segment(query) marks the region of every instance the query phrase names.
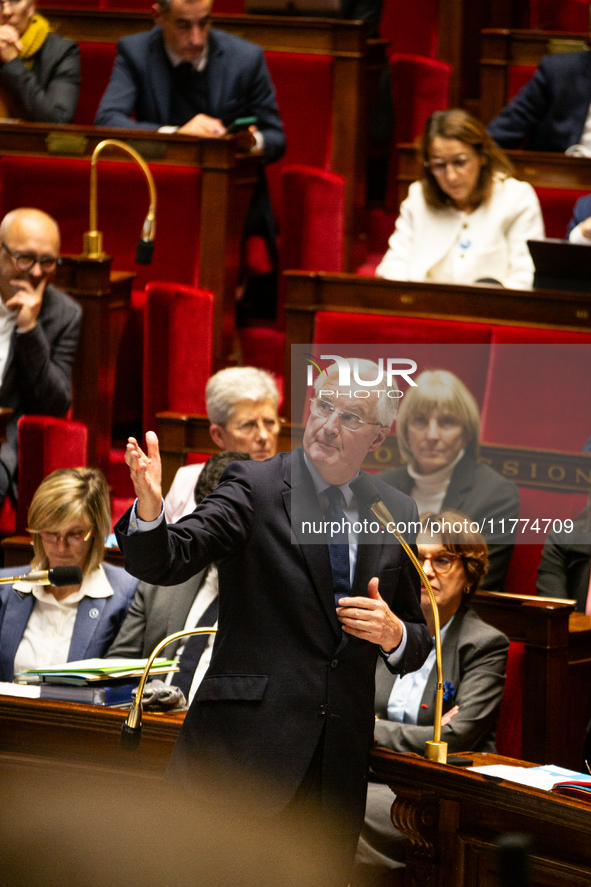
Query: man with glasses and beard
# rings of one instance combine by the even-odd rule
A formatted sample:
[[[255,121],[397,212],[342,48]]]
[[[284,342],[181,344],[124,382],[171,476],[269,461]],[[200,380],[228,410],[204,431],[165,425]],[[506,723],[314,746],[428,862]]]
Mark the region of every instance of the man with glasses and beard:
[[[0,406],[12,408],[13,412],[7,424],[7,440],[0,449],[0,502],[9,491],[16,497],[17,451],[17,422],[22,414],[64,415],[71,403],[71,373],[77,346],[82,312],[77,303],[50,283],[59,260],[60,236],[57,224],[50,216],[36,209],[22,208],[9,212],[0,224]]]

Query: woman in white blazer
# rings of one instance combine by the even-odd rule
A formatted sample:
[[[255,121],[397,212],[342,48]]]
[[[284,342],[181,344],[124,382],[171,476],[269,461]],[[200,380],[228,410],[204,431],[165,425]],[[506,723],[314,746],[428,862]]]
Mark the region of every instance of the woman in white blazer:
[[[544,227],[539,201],[531,185],[512,178],[513,168],[503,152],[494,143],[481,123],[462,109],[435,112],[428,120],[423,134],[421,152],[425,170],[424,178],[410,186],[408,197],[402,204],[388,250],[376,272],[377,276],[390,279],[469,284],[480,282],[497,283],[509,288],[530,288],[533,282],[534,267],[527,245],[527,239],[544,239]]]

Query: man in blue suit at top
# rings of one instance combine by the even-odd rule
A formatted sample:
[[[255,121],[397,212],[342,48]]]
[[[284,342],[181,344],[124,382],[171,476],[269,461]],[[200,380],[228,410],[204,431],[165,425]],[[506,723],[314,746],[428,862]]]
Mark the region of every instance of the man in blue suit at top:
[[[257,118],[257,125],[250,127],[253,139],[252,151],[262,155],[267,163],[278,160],[285,152],[285,136],[275,100],[274,90],[261,47],[235,36],[210,27],[213,0],[159,0],[153,7],[156,27],[149,31],[126,36],[118,42],[117,53],[110,81],[98,109],[95,124],[101,126],[175,131],[200,137],[223,136],[229,125],[236,119],[253,116]],[[263,234],[273,249],[275,234],[273,217],[263,176],[252,201],[244,234]]]
[[[544,56],[533,76],[505,108],[488,125],[489,134],[501,148],[519,148],[525,140],[527,149],[534,150],[564,152],[576,145],[581,145],[591,151],[591,54],[588,50],[570,53],[563,53]]]

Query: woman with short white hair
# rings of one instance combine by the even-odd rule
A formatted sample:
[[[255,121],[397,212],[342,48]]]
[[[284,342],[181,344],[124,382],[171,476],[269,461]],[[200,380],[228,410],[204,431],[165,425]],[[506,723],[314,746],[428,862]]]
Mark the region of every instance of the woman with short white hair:
[[[229,450],[248,453],[254,461],[262,461],[276,455],[277,442],[281,423],[277,414],[279,394],[273,377],[266,371],[252,367],[233,367],[221,370],[208,379],[206,390],[206,407],[210,425],[209,432],[213,441],[222,451]],[[191,464],[178,469],[165,501],[165,518],[169,524],[196,509],[194,492],[203,464]]]

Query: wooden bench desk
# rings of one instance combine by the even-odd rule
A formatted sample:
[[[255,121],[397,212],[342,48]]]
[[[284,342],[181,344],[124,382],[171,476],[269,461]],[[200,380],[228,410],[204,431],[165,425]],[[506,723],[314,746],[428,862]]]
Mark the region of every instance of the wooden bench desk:
[[[505,781],[500,781],[453,766],[433,763],[417,756],[397,754],[377,746],[371,753],[372,768],[390,785],[396,796],[392,811],[393,823],[408,838],[405,883],[409,887],[428,884],[433,887],[491,887],[499,883],[496,877],[495,839],[508,832],[526,833],[533,839],[531,887],[584,887],[591,884],[591,806],[582,802]],[[501,764],[530,766],[523,762],[490,754],[469,754],[475,766]]]

